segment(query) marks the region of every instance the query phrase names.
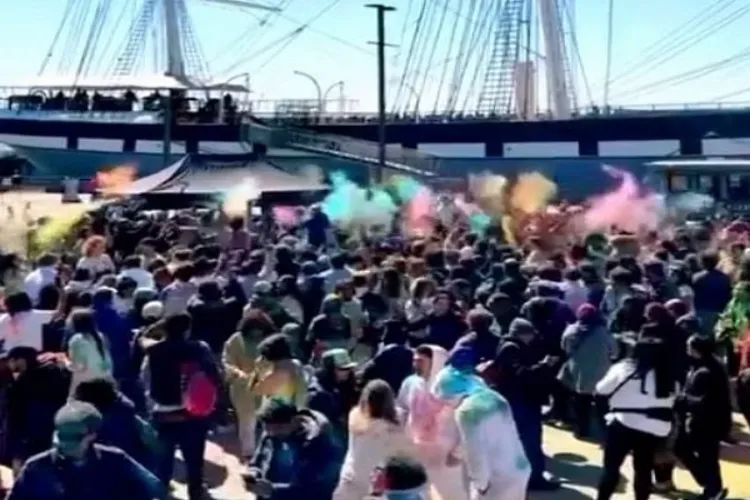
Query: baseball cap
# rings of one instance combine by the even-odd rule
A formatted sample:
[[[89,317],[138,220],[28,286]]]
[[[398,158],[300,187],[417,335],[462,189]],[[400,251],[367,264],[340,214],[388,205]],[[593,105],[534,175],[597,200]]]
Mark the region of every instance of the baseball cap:
[[[258,411],[258,419],[262,422],[268,424],[287,423],[290,421],[297,415],[298,411],[295,405],[280,398],[270,398],[263,402],[263,403]]]
[[[59,442],[79,442],[87,435],[95,431],[100,427],[102,420],[102,415],[94,406],[88,403],[77,401],[71,401],[58,410],[54,418],[55,432],[55,439]]]
[[[324,352],[321,358],[324,364],[330,365],[337,369],[347,370],[348,369],[352,369],[356,367],[356,363],[351,358],[347,350],[340,348],[333,348],[335,349],[330,349]]]

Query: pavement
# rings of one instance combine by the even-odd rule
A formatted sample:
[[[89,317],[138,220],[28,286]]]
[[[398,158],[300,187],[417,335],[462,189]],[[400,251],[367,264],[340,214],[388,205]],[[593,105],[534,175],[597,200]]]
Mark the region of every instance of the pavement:
[[[599,444],[577,440],[567,431],[547,425],[544,432],[544,448],[549,458],[548,470],[563,482],[563,487],[556,492],[531,494],[528,500],[583,500],[594,499],[601,470],[602,452]],[[240,474],[242,469],[237,457],[236,438],[229,432],[214,437],[207,447],[206,478],[213,500],[252,500],[252,496],[245,491]],[[722,473],[725,485],[729,490],[729,500],[750,500],[750,430],[737,419],[734,436],[738,442],[733,445],[724,445],[722,451]],[[695,497],[700,490],[687,471],[678,468],[675,473],[675,482],[680,493],[667,498],[676,499],[690,499]],[[632,499],[632,470],[627,459],[622,471],[622,481],[614,500]],[[184,469],[178,455],[173,494],[174,500],[188,500],[184,480]],[[10,469],[0,468],[4,486],[13,484]],[[652,498],[665,498],[654,494]]]
[[[577,440],[570,432],[547,425],[544,432],[544,448],[549,458],[548,470],[563,481],[563,487],[556,492],[532,494],[528,500],[577,500],[594,499],[601,470],[602,452],[599,444]],[[234,445],[221,443],[235,443],[236,439],[230,434],[224,434],[208,445],[207,453],[207,478],[214,500],[235,500],[252,498],[244,490],[240,476],[241,469]],[[750,500],[750,431],[737,417],[734,435],[738,442],[734,445],[725,445],[722,450],[722,473],[725,485],[730,491],[729,500]],[[675,473],[675,482],[680,493],[669,498],[694,498],[700,489],[685,470],[678,468]],[[633,499],[630,461],[626,460],[622,472],[623,478],[614,500]],[[185,485],[176,480],[174,493],[176,499],[187,500]],[[665,498],[654,494],[651,498]]]
[[[577,440],[567,431],[547,425],[544,432],[544,448],[549,458],[548,470],[563,482],[563,487],[558,491],[547,493],[533,493],[528,500],[582,500],[595,499],[596,487],[601,472],[602,452],[599,444]],[[208,445],[206,453],[206,478],[213,500],[252,500],[252,496],[245,491],[240,475],[242,468],[237,457],[236,440],[231,432],[214,437]],[[733,445],[724,445],[722,452],[722,473],[725,485],[729,490],[729,500],[750,500],[750,430],[741,424],[738,417],[734,436],[738,442]],[[685,470],[678,468],[675,473],[675,483],[680,493],[669,498],[654,494],[651,498],[692,499],[698,494],[699,488]],[[614,500],[632,499],[632,470],[627,459],[622,471],[622,479]],[[173,493],[174,500],[187,500],[183,468],[179,456]],[[2,468],[0,472],[4,485],[11,485],[11,470]]]

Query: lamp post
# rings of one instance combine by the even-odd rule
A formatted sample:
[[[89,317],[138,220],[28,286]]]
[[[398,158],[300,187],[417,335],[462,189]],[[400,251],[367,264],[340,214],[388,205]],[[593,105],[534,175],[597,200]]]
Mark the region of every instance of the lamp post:
[[[316,89],[317,94],[318,108],[317,114],[319,118],[322,111],[323,105],[324,95],[321,86],[316,78],[310,74],[302,71],[295,70],[293,74],[303,77],[307,79],[313,83]]]
[[[385,49],[386,45],[385,38],[385,12],[396,11],[395,7],[389,6],[382,4],[367,4],[365,7],[375,9],[377,13],[377,40],[374,44],[377,46],[378,64],[378,82],[379,148],[378,168],[375,170],[374,180],[377,184],[382,180],[386,159],[386,72]]]
[[[246,72],[240,73],[230,77],[219,83],[213,84],[212,83],[211,87],[220,87],[225,86],[232,82],[241,78],[243,79],[243,85],[245,92],[242,92],[245,94],[244,105],[244,110],[247,111],[249,102],[249,94],[251,93],[250,86],[250,74]],[[223,99],[220,99],[220,108],[223,115]]]
[[[341,88],[343,93],[343,87],[345,82],[342,80],[336,82],[332,84],[327,88],[323,94],[322,102],[323,106],[322,112],[323,110],[324,114],[327,110],[327,106],[328,96],[330,92],[336,88]]]

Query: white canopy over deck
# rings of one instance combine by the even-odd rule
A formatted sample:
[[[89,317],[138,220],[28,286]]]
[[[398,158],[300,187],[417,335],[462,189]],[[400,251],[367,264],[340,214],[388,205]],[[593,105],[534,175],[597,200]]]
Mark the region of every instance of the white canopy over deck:
[[[204,82],[188,77],[178,77],[165,74],[157,75],[143,75],[123,76],[107,78],[99,77],[77,77],[73,75],[55,75],[34,77],[9,83],[0,83],[0,89],[17,89],[67,91],[82,90],[99,90],[106,91],[129,90],[137,91],[158,90],[210,91],[241,93],[250,93],[249,87],[241,84],[226,82]]]

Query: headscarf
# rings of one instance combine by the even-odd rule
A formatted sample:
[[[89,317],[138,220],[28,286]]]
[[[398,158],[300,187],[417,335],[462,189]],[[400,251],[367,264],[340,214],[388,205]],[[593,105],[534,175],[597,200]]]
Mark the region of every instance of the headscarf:
[[[741,281],[734,287],[732,297],[729,303],[720,316],[715,328],[715,334],[717,342],[723,342],[733,340],[739,337],[747,328],[750,315],[750,282],[746,281]]]
[[[494,391],[477,375],[458,370],[448,365],[439,372],[432,386],[432,391],[435,396],[443,400],[463,399],[456,409],[456,416],[460,426],[474,427],[483,419],[492,414],[509,412],[510,408],[508,403],[504,398]]]

